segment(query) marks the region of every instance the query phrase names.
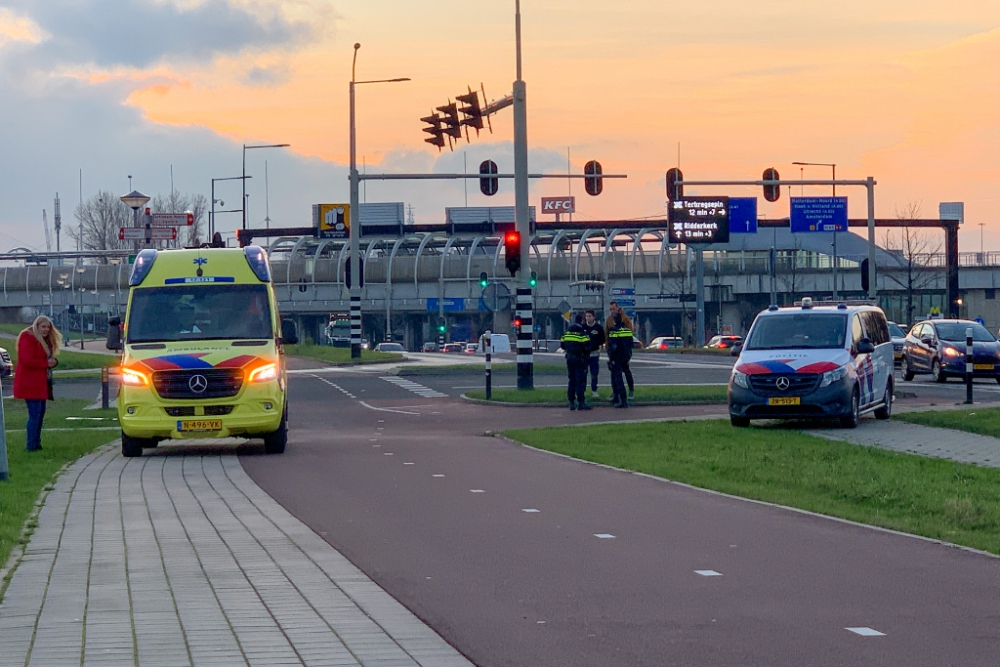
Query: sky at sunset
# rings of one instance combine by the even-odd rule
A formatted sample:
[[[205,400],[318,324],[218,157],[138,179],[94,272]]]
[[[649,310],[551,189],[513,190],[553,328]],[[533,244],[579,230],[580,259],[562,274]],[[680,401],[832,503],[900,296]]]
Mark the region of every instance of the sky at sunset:
[[[209,196],[211,178],[240,176],[243,143],[290,143],[290,148],[247,151],[250,226],[262,226],[267,211],[274,226],[310,225],[310,204],[347,201],[348,95],[353,44],[359,41],[357,79],[412,78],[411,82],[358,86],[358,158],[369,172],[476,171],[481,160],[494,158],[502,172],[512,170],[512,110],[493,116],[493,131],[441,152],[424,142],[420,117],[480,83],[492,101],[510,92],[514,69],[514,0],[495,2],[347,0],[0,0],[0,252],[18,246],[44,249],[41,214],[59,191],[66,226],[82,193],[85,199],[102,189],[124,194],[130,184],[149,195],[169,192],[171,168],[177,190]],[[982,231],[987,249],[1000,249],[1000,6],[996,0],[839,0],[835,3],[770,0],[663,1],[522,0],[523,73],[528,93],[528,131],[531,172],[581,172],[584,162],[597,158],[607,173],[627,174],[627,180],[607,181],[603,195],[589,198],[576,180],[578,220],[664,216],[664,171],[679,162],[688,179],[754,179],[772,165],[786,178],[827,178],[830,168],[792,166],[793,161],[835,163],[840,178],[876,178],[876,215],[888,218],[916,203],[925,217],[936,217],[940,201],[965,201],[966,218],[959,241],[963,251],[978,250]],[[459,182],[402,182],[367,183],[366,201],[406,201],[419,222],[442,221],[445,206],[465,206],[467,189]],[[470,180],[467,197],[469,206],[513,204],[512,182],[487,199]],[[532,183],[531,198],[568,192],[565,179]],[[217,183],[217,197],[239,208],[239,183]],[[851,216],[865,216],[864,190],[848,189]],[[768,217],[788,216],[787,191],[777,204],[759,203]],[[687,194],[757,195],[753,189],[688,189]],[[230,231],[239,225],[239,214],[219,214],[219,228]],[[823,195],[827,189],[805,187],[792,194]]]

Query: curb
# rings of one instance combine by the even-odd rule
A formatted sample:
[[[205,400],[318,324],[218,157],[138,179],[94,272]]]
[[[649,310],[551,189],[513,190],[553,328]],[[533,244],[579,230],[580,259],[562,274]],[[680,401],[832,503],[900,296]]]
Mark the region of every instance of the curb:
[[[566,409],[566,402],[560,403],[521,403],[505,402],[472,398],[463,393],[460,398],[473,403],[492,406],[515,407],[556,408]],[[727,403],[715,401],[643,401],[641,402],[630,402],[628,407],[667,406],[689,406],[712,405],[724,405]],[[600,408],[605,407],[609,408],[613,406],[607,403],[595,403],[590,406]]]

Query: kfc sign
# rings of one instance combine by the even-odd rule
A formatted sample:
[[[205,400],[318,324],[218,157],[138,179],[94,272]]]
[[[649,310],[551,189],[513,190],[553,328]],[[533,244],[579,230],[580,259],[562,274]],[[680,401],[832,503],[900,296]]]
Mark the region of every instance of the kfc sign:
[[[541,200],[541,212],[544,214],[575,213],[575,197],[568,196],[566,197],[543,197]]]

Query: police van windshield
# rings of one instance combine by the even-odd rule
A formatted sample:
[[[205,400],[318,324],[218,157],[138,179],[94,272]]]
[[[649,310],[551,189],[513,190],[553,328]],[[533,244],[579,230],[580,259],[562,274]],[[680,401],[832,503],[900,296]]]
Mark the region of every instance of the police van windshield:
[[[196,340],[264,339],[273,337],[267,289],[265,285],[185,285],[174,287],[152,287],[133,290],[126,329],[128,343],[165,342]]]
[[[799,349],[827,349],[844,348],[846,327],[846,314],[804,313],[791,313],[789,314],[769,315],[758,318],[743,349],[750,350]]]

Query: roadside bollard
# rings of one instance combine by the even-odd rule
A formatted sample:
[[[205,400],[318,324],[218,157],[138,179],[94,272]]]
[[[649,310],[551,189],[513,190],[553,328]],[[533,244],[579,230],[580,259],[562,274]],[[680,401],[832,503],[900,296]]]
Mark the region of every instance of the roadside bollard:
[[[492,386],[491,355],[492,348],[491,343],[491,331],[487,330],[484,335],[485,366],[486,400],[491,400]]]
[[[0,481],[7,481],[9,478],[9,468],[7,452],[6,438],[5,419],[3,407],[2,392],[2,382],[0,382]]]
[[[973,376],[974,372],[973,349],[973,328],[967,328],[966,333],[966,371],[965,375],[966,385],[966,404],[973,404]]]
[[[110,372],[108,366],[103,366],[101,372],[101,404],[103,409],[109,409],[109,374]]]

